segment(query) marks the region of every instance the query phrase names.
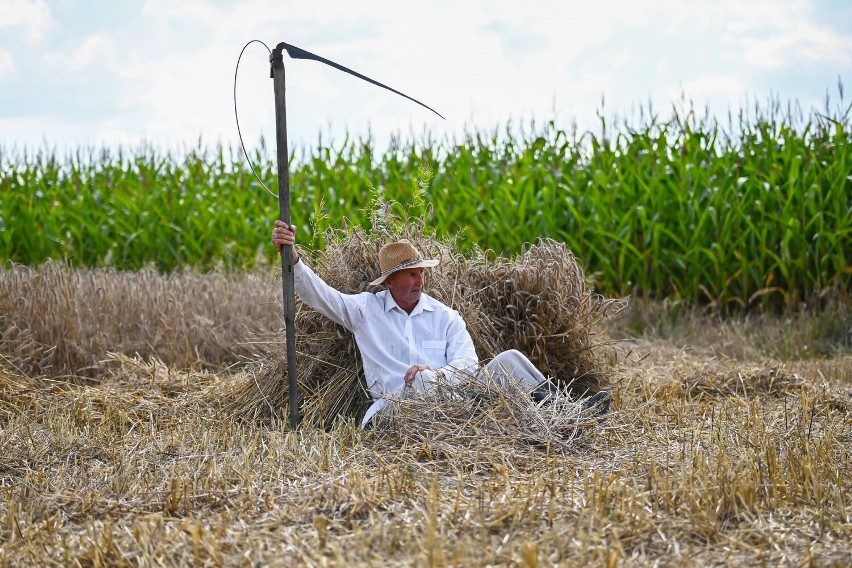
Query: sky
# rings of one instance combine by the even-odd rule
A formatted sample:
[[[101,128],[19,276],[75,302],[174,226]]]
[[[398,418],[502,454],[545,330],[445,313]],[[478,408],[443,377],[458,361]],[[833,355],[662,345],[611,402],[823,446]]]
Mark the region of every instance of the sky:
[[[434,0],[430,1],[274,0],[0,0],[0,148],[26,150],[151,145],[168,151],[215,145],[238,148],[233,96],[236,62],[246,42],[257,39],[273,49],[282,40],[351,68],[426,103],[446,117],[445,121],[414,103],[314,61],[285,59],[288,138],[292,148],[312,148],[321,141],[341,144],[345,137],[371,136],[378,148],[385,147],[393,135],[453,140],[473,132],[552,121],[560,128],[598,129],[597,115],[636,117],[640,108],[670,115],[671,106],[690,101],[720,117],[771,98],[822,110],[827,94],[835,106],[840,100],[838,81],[852,82],[852,3],[848,0],[562,0]],[[266,47],[251,42],[241,57],[236,86],[239,119],[246,146],[256,149],[262,137],[274,142],[274,95]]]

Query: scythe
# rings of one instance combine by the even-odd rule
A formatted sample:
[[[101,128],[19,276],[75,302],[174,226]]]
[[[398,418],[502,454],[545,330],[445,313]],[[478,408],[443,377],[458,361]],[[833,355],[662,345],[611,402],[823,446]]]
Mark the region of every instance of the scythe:
[[[289,44],[280,42],[270,55],[271,74],[274,84],[278,173],[278,194],[280,219],[289,225],[291,220],[288,143],[287,138],[285,91],[285,72],[283,62],[283,50],[293,59],[308,59],[320,62],[404,97],[428,109],[443,119],[442,115],[427,105],[405,94],[334,62]],[[283,299],[289,386],[289,420],[291,429],[297,429],[299,422],[299,392],[297,378],[296,356],[295,299],[292,246],[281,246]]]

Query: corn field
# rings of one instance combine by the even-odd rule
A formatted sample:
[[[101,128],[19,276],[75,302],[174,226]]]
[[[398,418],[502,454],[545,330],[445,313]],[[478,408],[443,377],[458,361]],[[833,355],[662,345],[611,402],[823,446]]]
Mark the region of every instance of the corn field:
[[[848,106],[844,108],[842,100],[834,111],[804,113],[797,105],[771,101],[730,115],[726,125],[692,109],[672,111],[668,119],[644,108],[635,121],[601,118],[598,132],[559,129],[553,121],[469,133],[459,140],[396,139],[381,153],[372,139],[350,139],[291,152],[291,205],[303,247],[321,247],[323,230],[348,222],[370,230],[371,207],[377,200],[398,202],[432,214],[431,225],[440,237],[456,235],[462,250],[480,247],[506,256],[543,237],[567,243],[602,293],[676,299],[721,307],[790,306],[830,291],[847,295],[852,287],[852,159]],[[164,273],[183,267],[243,269],[274,261],[275,251],[268,243],[271,224],[278,212],[276,199],[261,188],[241,153],[233,149],[199,147],[179,154],[147,147],[114,150],[89,148],[62,157],[51,151],[0,150],[0,259],[31,265],[61,258],[76,266],[110,266],[127,270],[153,265]],[[262,143],[250,158],[265,186],[277,193],[275,152]]]

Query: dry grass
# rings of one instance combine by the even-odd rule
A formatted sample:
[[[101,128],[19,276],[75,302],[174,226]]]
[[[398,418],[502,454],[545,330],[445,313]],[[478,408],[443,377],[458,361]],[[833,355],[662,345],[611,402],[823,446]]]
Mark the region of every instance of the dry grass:
[[[722,564],[849,565],[852,520],[850,444],[852,440],[852,357],[797,361],[721,360],[708,349],[685,349],[661,339],[633,341],[635,351],[649,354],[640,362],[625,362],[613,369],[616,388],[615,411],[600,423],[566,405],[563,434],[514,436],[523,419],[537,415],[547,424],[549,407],[516,409],[512,398],[488,391],[465,416],[460,398],[439,412],[428,400],[402,401],[396,421],[383,431],[359,431],[351,420],[338,422],[329,432],[310,427],[293,434],[280,424],[250,423],[206,405],[210,387],[242,378],[173,370],[157,362],[117,356],[99,385],[71,385],[0,373],[0,433],[4,450],[0,466],[0,563],[7,565],[371,565],[384,561],[399,565],[571,565]],[[784,376],[785,381],[765,382],[744,394],[730,387],[732,376],[751,377]],[[692,387],[698,377],[705,388]]]
[[[70,269],[53,261],[36,268],[10,264],[0,271],[0,351],[14,367],[27,374],[69,378],[96,378],[106,371],[102,361],[109,352],[158,358],[177,368],[219,368],[254,355],[259,351],[252,343],[260,335],[274,331],[281,325],[281,309],[273,278],[262,273],[225,275],[221,273],[200,274],[191,272],[162,275],[151,269],[135,272],[124,272],[111,269]]]
[[[41,348],[16,353],[14,347],[35,344],[5,342],[0,367],[0,566],[64,565],[83,566],[402,565],[787,565],[846,566],[852,563],[852,407],[852,353],[843,339],[850,330],[834,320],[836,312],[750,322],[691,316],[637,335],[635,321],[659,319],[661,313],[647,309],[607,324],[608,337],[621,338],[625,356],[617,362],[597,362],[615,396],[612,414],[599,422],[568,401],[538,408],[526,400],[473,383],[438,391],[436,398],[402,400],[386,429],[362,432],[345,415],[329,424],[288,433],[283,412],[264,422],[247,421],[211,402],[211,396],[237,392],[258,373],[256,367],[215,370],[215,357],[163,363],[161,359],[92,350],[94,356],[79,358],[97,380],[67,382],[23,367],[48,359],[51,339],[39,340]],[[208,331],[251,314],[253,298],[277,295],[249,276],[205,276],[218,284],[197,295],[198,275],[175,276],[161,284],[142,279],[134,297],[92,311],[107,319],[134,314],[132,306],[158,305],[164,289],[186,290],[184,301],[163,305],[144,337],[172,334],[159,326],[202,311],[199,305],[219,306],[218,323],[193,331],[184,325],[185,342],[203,341]],[[56,318],[63,330],[79,318],[82,331],[94,323],[76,301],[36,308],[42,288],[19,286],[17,305]],[[135,276],[82,273],[56,268],[56,275],[87,291],[86,277],[117,287]],[[253,350],[249,326],[234,325],[227,342]],[[812,346],[807,352],[772,348],[774,339]],[[331,327],[316,329],[324,341],[343,341]],[[116,346],[134,345],[110,322],[107,333],[117,333]],[[165,353],[205,353],[160,342]],[[814,330],[838,327],[826,344]],[[74,295],[70,283],[57,296]]]

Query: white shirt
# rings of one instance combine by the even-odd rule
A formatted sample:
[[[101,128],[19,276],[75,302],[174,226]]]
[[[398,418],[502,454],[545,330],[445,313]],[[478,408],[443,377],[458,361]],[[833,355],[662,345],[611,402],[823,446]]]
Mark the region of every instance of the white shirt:
[[[473,342],[459,313],[424,293],[410,315],[398,306],[389,291],[385,290],[375,293],[344,294],[325,283],[313,270],[300,260],[294,267],[295,290],[302,301],[353,333],[362,357],[367,387],[375,401],[365,415],[361,425],[365,424],[386,405],[385,395],[401,396],[404,386],[404,375],[410,367],[416,364],[425,364],[451,377],[454,370],[474,371],[478,361]]]

